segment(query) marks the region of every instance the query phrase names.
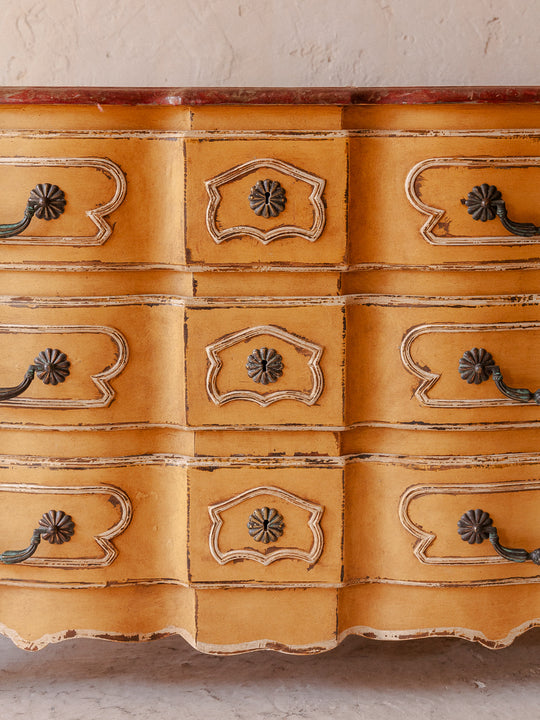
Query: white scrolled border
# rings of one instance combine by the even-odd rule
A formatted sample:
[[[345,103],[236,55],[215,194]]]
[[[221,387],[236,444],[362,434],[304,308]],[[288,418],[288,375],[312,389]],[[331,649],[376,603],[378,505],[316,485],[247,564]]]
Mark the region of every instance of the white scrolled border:
[[[274,326],[256,326],[226,336],[206,347],[206,352],[210,362],[206,382],[207,393],[214,403],[219,406],[235,400],[245,400],[255,402],[262,407],[266,407],[275,402],[286,399],[299,401],[311,406],[319,399],[324,387],[324,378],[319,364],[323,351],[322,347],[293,334]],[[313,380],[313,385],[310,393],[294,390],[277,391],[265,394],[247,390],[238,390],[225,393],[220,393],[217,386],[217,379],[222,366],[222,361],[219,355],[221,351],[247,339],[258,336],[259,335],[269,335],[289,343],[298,349],[308,350],[311,354],[308,364]]]
[[[211,554],[218,563],[222,565],[232,561],[241,560],[253,560],[266,566],[275,561],[284,559],[301,560],[313,565],[319,558],[323,550],[324,540],[320,522],[324,510],[322,506],[306,500],[279,488],[270,486],[261,486],[246,491],[235,496],[224,502],[212,505],[208,508],[212,524],[209,536],[209,546]],[[242,548],[225,552],[221,551],[219,547],[219,537],[223,522],[222,513],[231,508],[241,504],[246,500],[254,498],[261,495],[271,495],[294,505],[310,513],[308,524],[313,536],[313,543],[311,549],[307,552],[297,548],[268,548],[266,552],[247,548]]]
[[[399,517],[402,524],[418,541],[413,550],[414,554],[421,563],[435,565],[476,565],[515,564],[496,554],[489,541],[485,541],[494,554],[483,556],[427,556],[426,551],[436,539],[436,533],[427,531],[412,521],[409,515],[409,509],[412,502],[418,498],[428,495],[453,494],[509,493],[535,491],[540,490],[540,481],[525,480],[513,482],[443,484],[434,486],[430,485],[417,485],[409,487],[401,497],[399,507]],[[480,580],[472,584],[484,584],[486,580]],[[529,577],[524,577],[523,582],[531,581]],[[494,584],[492,579],[489,583]]]
[[[26,325],[0,324],[0,333],[12,333],[23,334],[27,333],[64,334],[68,333],[79,334],[103,334],[108,336],[116,346],[117,350],[116,360],[109,368],[89,377],[102,394],[100,398],[90,399],[53,398],[47,399],[41,399],[22,396],[4,401],[0,404],[22,407],[47,408],[82,409],[86,408],[107,407],[116,395],[109,381],[118,375],[125,367],[129,358],[129,350],[126,338],[116,329],[105,326],[60,326],[38,325],[34,326]]]
[[[449,167],[486,168],[536,167],[540,166],[540,155],[530,157],[461,157],[429,158],[418,163],[408,173],[405,184],[405,189],[408,200],[415,208],[428,217],[420,231],[424,239],[429,243],[435,245],[459,246],[496,245],[527,245],[540,243],[540,236],[525,237],[512,235],[459,237],[443,238],[434,234],[433,230],[444,215],[445,210],[428,205],[421,200],[416,191],[416,183],[420,174],[431,168]]]
[[[121,534],[128,526],[132,517],[132,505],[130,499],[124,491],[116,487],[107,485],[91,486],[45,486],[33,484],[0,484],[0,492],[7,492],[52,495],[105,495],[114,497],[120,509],[120,519],[111,528],[92,537],[103,552],[103,556],[94,558],[85,557],[79,558],[51,558],[34,556],[24,561],[19,565],[59,568],[84,569],[109,566],[119,554],[111,540]]]
[[[442,374],[432,372],[418,365],[412,358],[412,346],[416,339],[422,335],[434,333],[457,333],[536,330],[540,329],[540,322],[519,322],[521,323],[449,324],[441,323],[425,324],[414,327],[403,338],[400,350],[402,362],[409,372],[419,378],[421,382],[415,390],[414,395],[422,405],[430,407],[459,408],[473,408],[514,405],[523,406],[519,401],[503,397],[476,399],[450,399],[430,398],[428,392],[440,378]]]
[[[23,157],[0,157],[0,165],[19,166],[93,168],[110,176],[115,182],[115,191],[113,197],[107,202],[96,208],[86,211],[86,215],[98,227],[95,235],[78,237],[74,236],[52,237],[21,235],[14,237],[0,239],[0,244],[62,245],[66,245],[74,247],[103,245],[111,235],[113,228],[104,218],[117,209],[124,200],[127,190],[127,182],[124,174],[120,167],[108,158],[85,157],[77,158]],[[62,188],[68,197],[69,189]]]
[[[215,243],[219,244],[236,236],[248,235],[255,238],[265,245],[275,240],[286,237],[297,236],[313,242],[319,238],[325,226],[325,209],[322,197],[325,185],[325,180],[283,161],[270,158],[264,158],[246,162],[231,169],[205,182],[209,198],[206,215],[206,226]],[[252,226],[246,225],[236,226],[222,230],[218,228],[216,218],[218,207],[222,197],[219,191],[219,187],[242,177],[256,170],[266,168],[271,169],[307,183],[312,189],[309,199],[312,205],[314,214],[312,227],[305,229],[292,225],[276,227],[266,232]]]

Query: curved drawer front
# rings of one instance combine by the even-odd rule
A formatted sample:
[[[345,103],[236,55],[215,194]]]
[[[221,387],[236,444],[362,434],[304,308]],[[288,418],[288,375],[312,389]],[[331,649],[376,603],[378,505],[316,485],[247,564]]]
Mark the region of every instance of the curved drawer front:
[[[60,216],[51,220],[40,219],[38,213],[23,231],[16,235],[0,238],[0,264],[27,263],[61,263],[72,266],[93,262],[122,264],[154,262],[183,262],[184,256],[177,238],[181,230],[182,178],[182,154],[177,143],[153,138],[143,139],[135,137],[110,139],[62,137],[55,133],[42,132],[39,139],[30,139],[24,136],[4,137],[0,134],[0,186],[2,194],[0,224],[10,224],[22,219],[31,190],[37,185],[47,183],[57,185],[65,195],[65,206]],[[156,183],[155,178],[165,176],[169,179],[165,185]]]
[[[393,265],[450,265],[458,269],[481,269],[487,263],[538,267],[535,251],[540,243],[539,229],[530,237],[522,230],[516,234],[504,227],[497,215],[497,195],[489,193],[488,208],[482,210],[484,198],[481,190],[475,201],[468,195],[475,187],[494,186],[499,190],[510,220],[540,226],[540,159],[537,155],[537,136],[527,137],[524,131],[513,133],[509,129],[507,133],[447,131],[444,137],[415,137],[413,132],[406,136],[351,139],[351,193],[366,196],[369,186],[374,189],[367,203],[353,203],[350,208],[351,258],[354,263],[377,262]]]
[[[0,469],[0,518],[2,533],[0,552],[21,550],[27,547],[44,514],[54,510],[69,515],[73,523],[73,533],[70,539],[60,544],[42,539],[32,556],[16,564],[0,564],[0,584],[36,585],[95,586],[131,583],[143,580],[157,582],[172,578],[180,582],[185,580],[185,470],[157,464],[146,466],[144,459],[114,458],[53,460],[49,458],[11,457],[3,457]],[[162,511],[163,507],[169,508],[165,515]]]
[[[467,511],[480,509],[489,514],[503,546],[533,551],[540,546],[536,507],[540,497],[540,464],[538,455],[514,454],[509,456],[502,455],[459,457],[450,456],[426,457],[386,456],[351,465],[347,469],[346,483],[350,500],[345,521],[347,554],[345,564],[349,578],[367,578],[400,584],[449,585],[482,585],[515,584],[540,581],[540,567],[531,560],[512,562],[498,554],[485,534],[482,543],[464,541],[458,531],[458,522]]]
[[[193,582],[278,582],[297,583],[338,582],[341,570],[341,510],[343,499],[342,468],[326,469],[320,468],[276,467],[261,469],[254,463],[250,466],[218,467],[211,472],[194,467],[189,469],[190,576]]]
[[[345,199],[347,183],[347,144],[344,138],[303,140],[298,138],[267,140],[245,139],[186,141],[187,182],[186,197],[187,224],[186,229],[188,259],[194,264],[225,265],[248,265],[256,263],[277,263],[287,265],[338,264],[344,261],[346,246],[346,218]]]
[[[182,388],[183,382],[180,369],[177,376],[169,370],[173,358],[177,358],[182,346],[182,309],[145,303],[129,298],[105,300],[86,298],[54,299],[36,298],[31,300],[0,304],[0,337],[4,346],[0,363],[0,393],[21,383],[32,366],[38,368],[29,387],[17,396],[0,400],[0,425],[32,428],[49,426],[65,429],[83,429],[87,427],[158,423],[181,424],[185,418],[170,392],[172,387]],[[36,363],[55,351],[60,352],[65,361],[41,373]]]
[[[187,365],[188,422],[190,426],[226,425],[341,425],[343,420],[342,394],[344,346],[343,329],[344,310],[340,307],[324,306],[285,307],[271,302],[265,307],[236,307],[188,308],[187,313]]]
[[[359,373],[348,367],[352,415],[350,422],[376,422],[406,424],[420,423],[463,430],[498,424],[507,427],[536,426],[540,421],[540,408],[533,397],[540,384],[540,362],[534,348],[540,345],[540,314],[536,297],[519,298],[505,297],[467,298],[400,298],[380,296],[350,309],[349,318],[353,326],[349,338],[350,347],[354,349]],[[505,384],[511,388],[531,390],[522,397],[502,392],[495,380],[494,366],[498,366]],[[366,378],[374,379],[369,394],[364,393]]]

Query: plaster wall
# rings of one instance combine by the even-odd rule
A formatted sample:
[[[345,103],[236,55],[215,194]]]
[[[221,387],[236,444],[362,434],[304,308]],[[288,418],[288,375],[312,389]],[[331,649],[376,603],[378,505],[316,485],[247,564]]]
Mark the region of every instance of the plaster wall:
[[[539,83],[540,49],[539,36],[540,0],[313,0],[0,0],[0,83],[4,85],[112,85],[145,86],[160,85],[297,86],[354,85],[361,86],[424,85],[522,85]]]

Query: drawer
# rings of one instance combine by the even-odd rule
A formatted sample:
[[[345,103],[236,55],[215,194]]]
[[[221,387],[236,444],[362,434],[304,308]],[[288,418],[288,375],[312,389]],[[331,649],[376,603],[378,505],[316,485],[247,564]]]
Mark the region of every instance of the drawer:
[[[351,198],[364,199],[350,205],[351,262],[395,265],[449,267],[460,270],[483,269],[486,265],[497,266],[538,267],[538,250],[540,246],[540,231],[528,236],[523,228],[515,228],[513,233],[496,216],[498,195],[490,190],[484,198],[482,190],[474,191],[470,208],[462,203],[476,187],[493,186],[500,191],[510,221],[540,225],[540,159],[537,155],[538,134],[524,132],[447,132],[444,137],[417,137],[413,132],[404,137],[378,137],[351,139]],[[481,210],[483,201],[487,202],[485,212]]]
[[[93,263],[183,263],[184,253],[178,238],[182,231],[183,174],[181,140],[132,137],[79,138],[45,131],[35,138],[9,133],[0,135],[0,186],[2,190],[1,224],[11,224],[22,220],[30,192],[35,186],[47,184],[57,186],[65,195],[64,211],[56,217],[58,204],[53,197],[48,206],[54,217],[48,220],[34,216],[26,229],[14,236],[0,238],[1,255],[0,264],[35,264],[62,263],[71,267]]]
[[[190,579],[194,582],[223,583],[301,583],[338,582],[341,574],[341,551],[343,488],[343,468],[277,466],[262,468],[254,461],[249,465],[189,468],[189,538]]]
[[[454,456],[408,457],[387,455],[380,459],[375,457],[349,465],[346,472],[346,516],[345,565],[348,579],[375,578],[398,584],[416,583],[428,585],[499,585],[540,582],[540,568],[532,561],[514,562],[498,554],[487,537],[488,520],[463,537],[473,539],[480,538],[481,542],[464,541],[458,531],[458,521],[469,511],[484,510],[498,531],[500,543],[509,548],[525,548],[529,553],[540,546],[536,508],[540,497],[540,457],[536,454],[517,454],[458,457]],[[476,527],[475,517],[471,523],[466,517],[462,526],[467,530]]]
[[[145,305],[140,299],[125,297],[112,299],[72,298],[61,299],[37,298],[0,303],[0,335],[4,348],[0,361],[0,383],[4,392],[0,407],[0,425],[30,430],[51,427],[64,430],[129,425],[180,424],[184,422],[183,408],[176,402],[176,395],[170,390],[183,388],[182,370],[175,364],[182,351],[182,309],[160,304],[158,299]],[[10,397],[11,390],[24,382],[30,367],[36,368],[33,379],[19,396]]]
[[[540,342],[540,311],[535,297],[437,298],[398,298],[380,296],[350,308],[348,343],[354,355],[354,365],[348,366],[348,383],[351,413],[348,422],[373,422],[470,430],[500,427],[535,427],[540,422],[540,409],[533,396],[540,383],[540,362],[534,349]],[[526,401],[519,400],[519,393],[503,392],[495,380],[492,366],[499,366],[503,381],[509,388],[529,388],[531,392]],[[367,378],[371,381],[369,394],[365,392]]]
[[[186,249],[188,260],[193,264],[226,265],[280,264],[294,266],[335,264],[344,263],[347,243],[346,230],[346,208],[348,147],[346,138],[304,139],[298,136],[275,139],[256,139],[245,135],[240,139],[234,135],[227,139],[186,140],[187,187],[186,192]]]
[[[33,531],[40,526],[52,526],[50,539],[45,535],[31,556],[15,564],[0,564],[0,584],[97,587],[102,586],[173,578],[180,582],[186,580],[186,505],[185,470],[180,467],[167,467],[151,458],[54,459],[38,457],[3,456],[0,468],[0,520],[2,529],[0,552],[30,549]],[[58,523],[58,514],[51,518],[41,518],[52,511],[69,516]],[[69,517],[74,525],[69,538]]]
[[[188,424],[192,426],[273,426],[277,425],[342,426],[343,418],[344,311],[340,306],[307,305],[291,306],[269,302],[266,306],[226,305],[217,304],[186,308],[186,361]]]

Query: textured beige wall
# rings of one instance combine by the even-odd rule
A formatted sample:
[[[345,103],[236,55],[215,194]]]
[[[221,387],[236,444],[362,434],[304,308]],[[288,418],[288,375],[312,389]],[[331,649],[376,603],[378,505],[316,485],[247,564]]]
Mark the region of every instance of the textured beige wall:
[[[360,85],[540,84],[540,0],[1,0],[0,83],[6,85]]]

